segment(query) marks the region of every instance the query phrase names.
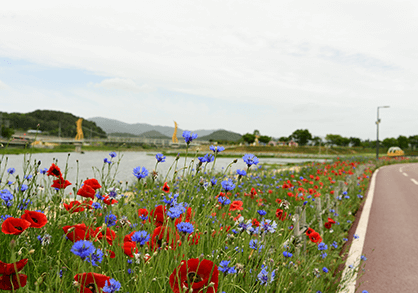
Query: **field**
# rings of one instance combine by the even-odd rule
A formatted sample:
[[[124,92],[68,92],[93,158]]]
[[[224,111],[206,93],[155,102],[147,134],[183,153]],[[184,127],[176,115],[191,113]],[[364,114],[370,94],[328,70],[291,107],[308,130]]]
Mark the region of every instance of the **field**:
[[[235,170],[233,161],[221,174],[212,172],[218,152],[215,151],[179,167],[176,158],[168,159],[161,154],[156,156],[155,172],[160,164],[172,164],[168,174],[158,174],[139,166],[132,171],[138,182],[133,187],[114,180],[120,156],[112,151],[95,178],[66,178],[66,164],[56,165],[51,161],[51,168],[41,170],[29,159],[24,171],[25,178],[18,178],[3,156],[0,166],[1,223],[0,244],[0,289],[21,292],[226,292],[337,292],[340,287],[341,272],[337,267],[344,262],[348,233],[357,210],[363,199],[374,168],[398,160],[369,161],[363,158],[300,166],[299,171],[267,169],[260,165],[256,157],[248,154],[242,158],[247,164],[247,170]]]

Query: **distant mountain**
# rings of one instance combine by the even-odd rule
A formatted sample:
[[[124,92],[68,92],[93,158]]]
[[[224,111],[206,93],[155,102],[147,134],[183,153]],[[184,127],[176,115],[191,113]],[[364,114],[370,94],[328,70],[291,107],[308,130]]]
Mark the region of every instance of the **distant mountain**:
[[[240,140],[242,136],[240,134],[224,130],[219,130],[214,132],[209,135],[198,137],[197,140],[216,141],[224,140],[225,141],[236,141]]]
[[[141,134],[140,137],[147,138],[164,139],[171,139],[171,137],[164,135],[157,131],[153,130],[152,130]]]
[[[8,121],[9,127],[19,131],[38,130],[42,131],[45,134],[64,137],[75,137],[77,133],[77,128],[76,123],[80,117],[78,117],[70,113],[60,111],[48,110],[37,110],[27,113],[12,113],[0,112],[3,120]],[[103,138],[107,136],[104,130],[96,125],[94,121],[82,120],[82,128],[85,138],[94,137],[99,137]]]
[[[174,132],[174,127],[166,126],[158,126],[142,123],[129,124],[117,120],[100,117],[94,117],[87,120],[93,121],[107,133],[113,133],[117,132],[122,133],[129,133],[135,135],[140,135],[146,132],[154,130],[167,137],[171,138]],[[197,133],[199,137],[200,136],[205,136],[211,134],[217,130],[194,130],[193,133]],[[182,137],[183,130],[178,127],[177,133],[177,137],[180,138]]]
[[[108,136],[111,137],[138,137],[140,136],[129,133],[114,132],[112,133],[108,133]]]

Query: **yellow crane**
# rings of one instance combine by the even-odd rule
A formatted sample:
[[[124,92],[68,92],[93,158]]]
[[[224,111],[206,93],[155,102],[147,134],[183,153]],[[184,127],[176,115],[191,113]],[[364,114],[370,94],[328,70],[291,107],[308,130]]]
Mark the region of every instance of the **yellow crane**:
[[[79,118],[76,123],[77,129],[77,133],[75,139],[76,140],[83,140],[84,138],[84,137],[82,129],[82,120],[84,119],[80,118]]]
[[[172,142],[175,143],[179,143],[179,139],[177,137],[177,126],[178,126],[176,121],[174,121],[174,130],[173,137],[171,139]]]

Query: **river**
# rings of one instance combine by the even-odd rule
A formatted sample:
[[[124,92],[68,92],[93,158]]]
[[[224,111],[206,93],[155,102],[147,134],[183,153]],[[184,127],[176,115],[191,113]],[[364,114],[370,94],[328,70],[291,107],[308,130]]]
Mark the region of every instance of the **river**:
[[[29,158],[32,164],[35,160],[41,162],[40,169],[49,168],[55,158],[58,160],[58,165],[63,172],[68,158],[68,173],[67,178],[70,182],[74,182],[77,177],[77,160],[79,169],[78,179],[82,180],[95,177],[93,169],[97,168],[101,170],[104,164],[104,158],[110,159],[109,152],[97,151],[92,152],[80,153],[38,153],[30,156],[26,155],[26,162]],[[124,182],[134,182],[136,179],[133,174],[133,169],[138,166],[144,167],[151,172],[155,167],[156,160],[155,157],[156,152],[120,152],[113,160],[115,162],[120,158],[120,164],[115,179]],[[4,170],[7,156],[7,168],[14,167],[20,178],[23,176],[24,154],[18,155],[5,155],[0,166],[0,170]],[[274,164],[301,163],[311,161],[323,162],[325,159],[295,158],[259,158],[260,164]],[[170,167],[175,160],[174,156],[167,156],[165,162],[159,163],[157,169],[160,176],[165,176]],[[215,166],[215,171],[221,171],[229,165],[235,158],[217,158]],[[232,165],[231,170],[234,171],[238,169],[246,169],[246,165],[243,161],[241,157],[237,157],[238,162]],[[180,158],[176,169],[180,169],[184,164],[184,158]],[[187,158],[187,165],[195,155],[194,154]],[[213,163],[209,163],[207,168],[212,167]],[[170,173],[171,178],[174,168],[174,166]]]

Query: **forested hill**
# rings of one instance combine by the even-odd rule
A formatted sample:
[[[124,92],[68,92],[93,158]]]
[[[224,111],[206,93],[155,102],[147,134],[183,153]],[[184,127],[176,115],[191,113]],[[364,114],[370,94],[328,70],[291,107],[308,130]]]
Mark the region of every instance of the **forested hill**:
[[[61,137],[75,137],[77,133],[76,122],[81,117],[77,117],[72,114],[59,111],[45,110],[38,110],[28,113],[11,113],[1,112],[3,121],[9,120],[9,127],[17,131],[27,131],[30,129],[36,130],[37,129],[41,130],[44,134],[58,136],[59,130],[59,126],[61,126]],[[101,128],[97,126],[95,122],[82,119],[82,127],[85,138],[93,137],[107,137],[105,131]],[[37,126],[39,123],[39,129]]]

